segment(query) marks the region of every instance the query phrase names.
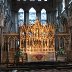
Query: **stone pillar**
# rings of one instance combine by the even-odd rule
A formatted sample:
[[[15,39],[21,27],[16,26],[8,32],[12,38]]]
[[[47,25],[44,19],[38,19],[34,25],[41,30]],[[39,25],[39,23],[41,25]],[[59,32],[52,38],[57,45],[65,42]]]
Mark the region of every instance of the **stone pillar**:
[[[54,16],[52,12],[51,14],[51,23],[53,23],[53,16]]]
[[[14,40],[14,47],[15,45],[14,51],[14,55],[15,55],[16,54],[17,46],[17,41],[18,41],[15,37]],[[14,64],[16,59],[15,58],[15,57],[16,56],[14,56],[14,60],[13,58]]]
[[[9,61],[9,37],[8,39],[8,43],[7,41],[8,46],[7,51],[7,60],[6,58],[7,65]]]
[[[1,44],[0,55],[0,63],[2,63],[2,54],[3,42],[3,30],[1,26]]]
[[[64,51],[65,49],[65,36],[64,38]]]
[[[18,31],[18,13],[15,13],[15,27],[17,33]]]
[[[66,36],[64,40],[65,40],[65,47],[66,51],[70,51],[69,47],[70,43],[69,44],[70,40],[70,36]]]
[[[49,15],[48,11],[46,12],[47,18],[47,23],[49,23],[49,16],[47,15]]]
[[[58,48],[59,50],[60,46],[60,37],[58,37],[58,46],[59,44]]]
[[[54,12],[52,13],[51,13],[50,17],[51,15],[50,22],[53,23],[54,19]]]
[[[56,11],[54,11],[51,15],[51,20],[53,21],[51,21],[53,24],[56,23]]]
[[[29,12],[26,12],[26,24],[29,24]]]
[[[66,37],[64,37],[64,50],[67,51],[67,48],[69,51],[68,47],[69,49],[69,39]]]
[[[40,22],[41,22],[41,12],[39,11],[37,11],[37,16]]]
[[[52,16],[50,12],[50,23],[52,23]]]
[[[24,22],[26,25],[26,11],[24,11]]]
[[[72,50],[70,48],[70,37],[68,36],[66,37],[65,38],[65,49],[67,60],[68,61],[72,61]]]
[[[47,13],[48,21],[50,24],[50,13]]]
[[[4,24],[4,13],[1,13],[0,16],[0,35],[1,33],[0,39],[1,37],[0,42],[1,40],[0,45],[0,62],[2,62],[2,49],[4,45],[2,44],[4,44],[3,39],[3,32],[4,28],[3,30]]]
[[[54,14],[53,19],[53,23],[56,24],[56,12],[54,12],[53,16]]]

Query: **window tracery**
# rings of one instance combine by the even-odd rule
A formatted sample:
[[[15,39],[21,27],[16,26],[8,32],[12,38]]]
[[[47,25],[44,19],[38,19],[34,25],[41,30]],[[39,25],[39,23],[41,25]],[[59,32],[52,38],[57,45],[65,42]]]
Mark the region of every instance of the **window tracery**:
[[[32,7],[31,9],[30,7],[29,14],[29,23],[32,24],[33,24],[36,19],[36,10]]]
[[[46,11],[47,10],[43,9],[41,11],[41,23],[44,24],[45,24],[47,19]]]

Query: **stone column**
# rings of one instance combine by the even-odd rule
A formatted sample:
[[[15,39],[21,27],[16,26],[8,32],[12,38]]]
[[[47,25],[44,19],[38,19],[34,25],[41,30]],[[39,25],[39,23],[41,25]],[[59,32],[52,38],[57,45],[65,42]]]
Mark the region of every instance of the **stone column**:
[[[37,11],[37,16],[40,22],[41,22],[41,12],[39,11]]]
[[[56,24],[56,12],[54,12],[53,23]]]
[[[16,32],[18,32],[18,13],[15,13],[15,24]]]
[[[8,66],[9,58],[9,37],[7,43],[8,44],[7,48],[8,46],[7,51],[7,55],[6,62]]]
[[[64,51],[65,49],[65,37],[63,37],[64,41]]]
[[[68,42],[70,42],[70,38],[69,37],[71,36],[66,36],[64,40],[65,40],[65,47],[66,51],[70,51],[69,47],[70,43]]]
[[[26,12],[26,24],[29,24],[29,12]]]
[[[26,25],[26,13],[28,12],[24,11],[24,22]]]
[[[54,16],[52,12],[51,14],[51,23],[53,23],[53,16]]]
[[[14,44],[15,48],[14,49],[14,53],[13,51],[14,55],[15,55],[17,46],[17,42],[16,44],[17,41],[15,37],[14,40]],[[15,56],[14,57],[13,61],[14,59],[14,64],[15,62]]]
[[[50,24],[50,13],[46,15],[48,15],[48,21]]]
[[[72,61],[72,52],[69,46],[70,46],[70,38],[71,37],[67,36],[65,38],[65,50],[66,56],[68,61]]]
[[[50,14],[50,18],[49,16],[50,20],[50,24],[52,22],[51,18],[52,20],[51,12]]]
[[[3,42],[3,31],[2,27],[0,27],[1,29],[1,44],[0,55],[0,61],[2,64],[2,54]]]
[[[47,24],[49,21],[49,15],[48,11],[46,12],[47,18]]]
[[[10,25],[8,25],[8,27],[7,27],[8,28],[8,31],[15,32],[16,31],[16,25],[15,25],[16,23],[15,23],[15,20],[16,20],[16,13],[14,11],[12,12],[12,19],[11,19],[12,21]],[[11,29],[9,30],[9,28]],[[8,28],[9,27],[9,28]]]
[[[60,37],[58,37],[58,40],[59,44],[58,42],[59,47],[57,48],[60,48]]]

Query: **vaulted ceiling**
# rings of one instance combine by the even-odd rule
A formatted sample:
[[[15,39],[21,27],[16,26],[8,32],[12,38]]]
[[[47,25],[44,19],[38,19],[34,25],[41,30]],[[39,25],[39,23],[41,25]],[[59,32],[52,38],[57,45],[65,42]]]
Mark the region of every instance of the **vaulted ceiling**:
[[[12,10],[17,11],[20,9],[18,8],[22,8],[26,11],[30,11],[28,10],[32,7],[36,8],[34,9],[39,12],[40,10],[44,8],[45,9],[49,12],[55,11],[58,4],[59,3],[63,0],[54,0],[42,1],[27,1],[29,0],[25,1],[21,0],[20,1],[14,0],[12,0]]]

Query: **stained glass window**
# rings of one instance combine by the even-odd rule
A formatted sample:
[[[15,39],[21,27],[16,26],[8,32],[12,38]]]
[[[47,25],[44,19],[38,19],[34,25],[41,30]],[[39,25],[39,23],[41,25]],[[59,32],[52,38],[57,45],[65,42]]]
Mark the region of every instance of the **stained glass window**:
[[[36,19],[36,10],[32,7],[31,9],[30,7],[29,14],[29,23],[32,24],[33,24]]]
[[[21,7],[18,12],[18,22],[19,26],[23,25],[24,21],[24,11]]]
[[[44,24],[45,24],[47,19],[46,11],[47,10],[43,9],[41,11],[41,23]]]

